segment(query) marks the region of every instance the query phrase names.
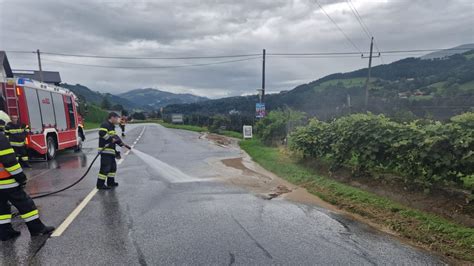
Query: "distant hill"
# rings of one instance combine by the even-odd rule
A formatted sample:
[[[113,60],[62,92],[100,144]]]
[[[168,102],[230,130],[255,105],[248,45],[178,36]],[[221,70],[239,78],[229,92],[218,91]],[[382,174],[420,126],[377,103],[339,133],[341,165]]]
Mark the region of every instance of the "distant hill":
[[[162,107],[164,107],[170,104],[176,104],[193,103],[209,99],[189,94],[176,94],[172,93],[149,88],[147,89],[136,89],[117,95],[95,91],[83,85],[78,84],[74,85],[65,83],[60,85],[70,90],[76,94],[79,98],[85,102],[92,103],[100,106],[100,105],[106,96],[112,105],[121,104],[125,109],[132,110],[138,109],[143,110],[156,110]]]
[[[135,104],[143,107],[149,109],[159,109],[160,107],[164,107],[171,104],[179,104],[194,103],[206,100],[208,100],[208,98],[197,96],[190,94],[177,94],[159,90],[150,88],[146,88],[144,89],[137,89],[126,92],[118,95],[119,97],[127,100]]]
[[[431,59],[448,57],[457,54],[461,54],[473,49],[474,49],[474,43],[470,43],[472,44],[466,44],[455,47],[448,49],[427,54],[421,57],[421,59]]]
[[[140,107],[140,106],[128,100],[118,96],[108,93],[103,93],[96,91],[94,91],[87,87],[79,84],[74,85],[63,83],[61,86],[70,90],[77,95],[81,99],[86,101],[84,102],[92,103],[98,105],[100,105],[105,97],[107,97],[111,104],[114,105],[118,104],[122,105],[125,109],[132,109]]]
[[[389,64],[372,67],[372,76],[369,105],[369,111],[376,113],[383,113],[394,116],[402,114],[410,116],[429,117],[440,119],[445,119],[455,114],[469,110],[474,109],[474,50],[460,54],[456,54],[446,58],[426,60],[418,58],[407,58]],[[367,68],[350,72],[332,74],[309,83],[300,85],[292,90],[276,94],[266,95],[265,103],[268,110],[280,108],[287,106],[307,113],[322,119],[328,119],[352,112],[364,111],[364,94]],[[237,111],[242,114],[255,115],[255,104],[259,99],[255,96],[225,98],[190,104],[171,105],[164,109],[166,113],[177,112],[192,115],[228,114],[232,111]]]

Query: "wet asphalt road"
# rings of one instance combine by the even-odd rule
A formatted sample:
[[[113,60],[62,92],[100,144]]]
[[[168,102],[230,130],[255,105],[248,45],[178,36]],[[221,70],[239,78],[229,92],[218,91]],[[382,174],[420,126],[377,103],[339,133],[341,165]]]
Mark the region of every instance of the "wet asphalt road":
[[[367,226],[318,207],[294,203],[282,199],[264,200],[241,188],[231,186],[217,180],[224,175],[211,163],[218,159],[240,157],[240,150],[218,146],[203,138],[197,133],[164,128],[157,125],[130,125],[126,141],[133,142],[145,126],[145,131],[135,148],[181,170],[191,178],[175,179],[130,153],[119,167],[117,178],[121,185],[113,191],[99,191],[60,237],[30,239],[25,226],[17,220],[14,226],[22,230],[22,236],[15,241],[0,243],[0,264],[65,265],[156,265],[179,264],[223,265],[242,264],[251,265],[280,264],[303,265],[326,264],[352,264],[356,265],[377,264],[442,264],[437,257],[401,243],[392,237],[375,231]],[[31,193],[61,188],[78,178],[96,153],[97,133],[88,133],[83,153],[63,152],[54,163],[36,163],[30,174],[31,180],[28,187]],[[86,180],[69,191],[36,201],[45,222],[58,226],[94,187],[98,168],[97,163]]]

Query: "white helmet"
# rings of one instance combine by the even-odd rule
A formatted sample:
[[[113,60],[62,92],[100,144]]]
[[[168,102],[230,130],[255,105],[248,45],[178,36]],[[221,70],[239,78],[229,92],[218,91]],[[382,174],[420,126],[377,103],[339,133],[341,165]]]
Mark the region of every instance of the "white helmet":
[[[0,120],[2,120],[6,123],[4,124],[11,122],[11,120],[9,116],[5,112],[0,110]]]

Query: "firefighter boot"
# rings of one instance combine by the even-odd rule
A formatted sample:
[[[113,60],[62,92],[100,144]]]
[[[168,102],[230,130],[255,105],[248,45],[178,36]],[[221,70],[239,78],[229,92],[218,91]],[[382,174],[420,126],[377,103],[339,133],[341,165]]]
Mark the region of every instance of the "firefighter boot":
[[[24,168],[32,168],[29,162],[27,161],[20,161],[21,166]]]
[[[55,228],[51,226],[47,226],[42,223],[41,220],[37,219],[31,221],[26,223],[32,237],[33,236],[50,235],[55,229]]]
[[[99,179],[98,178],[96,188],[100,190],[106,190],[111,188],[105,185],[105,180]]]
[[[11,224],[9,222],[8,224],[4,224],[0,225],[0,239],[1,241],[5,241],[16,238],[16,237],[20,236],[21,233],[20,232],[13,229]]]
[[[117,187],[119,185],[116,181],[115,183],[115,178],[113,177],[108,177],[107,180],[107,186],[111,188],[112,187]]]

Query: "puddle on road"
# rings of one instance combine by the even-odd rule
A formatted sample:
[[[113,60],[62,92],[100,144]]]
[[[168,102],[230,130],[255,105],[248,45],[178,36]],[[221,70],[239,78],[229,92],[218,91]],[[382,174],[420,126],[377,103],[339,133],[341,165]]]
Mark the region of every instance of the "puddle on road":
[[[209,179],[201,179],[190,176],[184,173],[180,170],[150,155],[135,149],[131,151],[136,155],[142,160],[154,171],[161,177],[167,181],[173,183],[199,182],[205,181],[209,181]]]

